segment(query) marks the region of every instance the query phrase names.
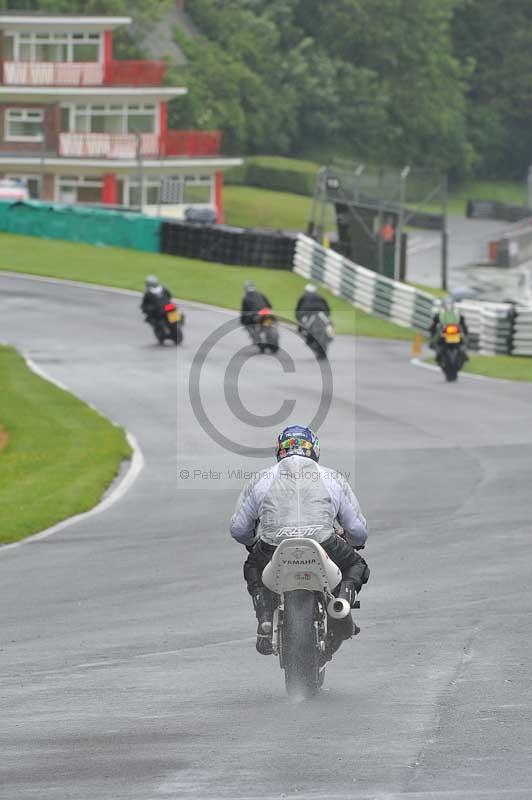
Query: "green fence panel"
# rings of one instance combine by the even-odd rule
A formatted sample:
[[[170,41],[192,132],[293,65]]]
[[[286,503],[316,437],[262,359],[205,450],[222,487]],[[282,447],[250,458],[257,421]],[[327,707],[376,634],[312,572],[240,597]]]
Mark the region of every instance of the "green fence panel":
[[[0,203],[0,231],[92,244],[129,248],[151,252],[160,252],[160,236],[162,220],[139,214],[104,210],[90,207],[40,203],[35,201],[12,203]]]

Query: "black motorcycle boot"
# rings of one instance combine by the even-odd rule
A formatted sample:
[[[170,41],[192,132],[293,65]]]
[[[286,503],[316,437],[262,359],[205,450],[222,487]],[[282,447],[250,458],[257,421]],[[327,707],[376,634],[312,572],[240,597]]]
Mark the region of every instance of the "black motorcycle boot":
[[[268,590],[264,587],[260,587],[253,592],[252,599],[258,623],[257,632],[256,648],[259,653],[263,655],[268,655],[272,654],[272,605]]]

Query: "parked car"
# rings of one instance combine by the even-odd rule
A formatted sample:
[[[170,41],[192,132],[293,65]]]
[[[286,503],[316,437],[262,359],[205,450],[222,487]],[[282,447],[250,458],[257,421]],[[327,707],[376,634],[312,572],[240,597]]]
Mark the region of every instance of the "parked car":
[[[204,207],[192,206],[185,209],[184,216],[185,221],[200,224],[216,224],[216,211],[209,207]]]
[[[0,179],[0,201],[24,201],[29,199],[29,193],[26,181],[21,179]]]

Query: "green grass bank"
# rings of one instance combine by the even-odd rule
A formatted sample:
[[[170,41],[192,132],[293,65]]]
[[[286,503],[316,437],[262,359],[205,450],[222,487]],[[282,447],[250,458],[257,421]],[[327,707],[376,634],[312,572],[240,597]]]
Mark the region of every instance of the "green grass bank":
[[[0,234],[1,269],[57,278],[83,281],[142,291],[146,274],[154,273],[180,298],[239,310],[245,280],[254,280],[271,301],[279,315],[288,319],[293,319],[294,308],[307,280],[289,271],[229,266],[166,255],[146,253],[127,249],[95,246],[7,234]],[[323,294],[329,301],[337,333],[385,338],[412,339],[412,331],[366,314],[323,289]]]
[[[44,380],[29,370],[21,356],[11,348],[0,345],[0,424],[8,434],[7,444],[0,452],[0,545],[14,542],[95,506],[118,472],[121,462],[130,456],[130,449],[122,429],[113,425],[78,399]]]
[[[523,356],[497,355],[480,355],[470,354],[470,360],[464,365],[463,372],[499,379],[514,381],[532,382],[532,358]],[[425,359],[428,363],[435,364],[435,359],[432,357]]]

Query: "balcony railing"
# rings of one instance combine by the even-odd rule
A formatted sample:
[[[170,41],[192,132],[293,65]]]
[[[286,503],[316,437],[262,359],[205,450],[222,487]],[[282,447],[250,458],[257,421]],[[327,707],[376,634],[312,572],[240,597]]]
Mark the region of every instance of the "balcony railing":
[[[59,139],[59,155],[63,157],[96,158],[123,159],[135,159],[138,155],[138,137],[134,134],[77,133],[61,133]],[[157,157],[159,153],[159,135],[151,133],[146,134],[140,134],[140,154],[144,157]]]
[[[41,62],[3,62],[3,83],[7,85],[51,86],[98,86],[102,85],[146,87],[161,86],[164,78],[165,65],[162,61],[112,61],[106,65],[97,62],[69,63]]]
[[[215,156],[220,153],[221,133],[216,131],[168,131],[165,137],[154,133],[140,133],[140,153],[142,157],[159,158],[176,156],[181,157],[196,157]],[[125,159],[136,159],[138,155],[139,140],[136,134],[78,133],[61,133],[59,137],[59,155],[63,157]]]
[[[110,85],[121,86],[161,86],[163,82],[165,70],[165,65],[163,62],[142,60],[144,61],[112,61],[107,67],[105,78],[105,83]]]
[[[37,62],[4,62],[3,69],[3,83],[9,85],[50,86],[94,86],[103,84],[104,74],[103,65],[97,62],[69,63]]]
[[[161,145],[161,155],[166,156],[215,156],[220,154],[222,132],[216,131],[176,130],[169,130]]]

